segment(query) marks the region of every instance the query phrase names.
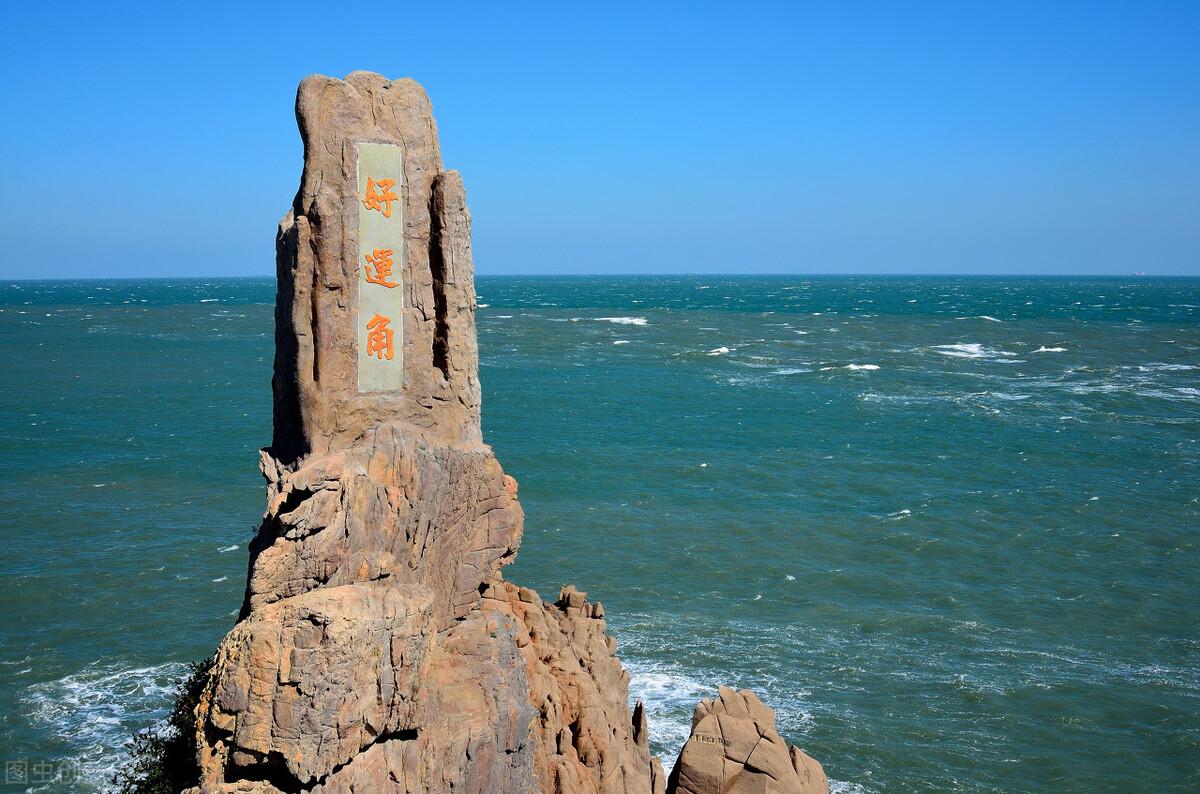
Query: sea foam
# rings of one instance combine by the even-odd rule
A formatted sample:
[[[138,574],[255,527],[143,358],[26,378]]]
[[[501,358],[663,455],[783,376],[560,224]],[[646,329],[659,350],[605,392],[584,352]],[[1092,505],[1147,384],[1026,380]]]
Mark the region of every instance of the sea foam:
[[[988,348],[978,343],[956,343],[958,344],[934,345],[931,349],[938,354],[951,357],[969,359],[998,359],[1017,355],[1012,352]]]
[[[116,664],[93,664],[80,671],[55,680],[32,685],[21,697],[30,721],[42,731],[53,736],[67,748],[70,755],[55,760],[74,762],[81,781],[106,781],[111,777],[125,758],[124,746],[135,731],[143,729],[164,717],[177,692],[177,681],[188,671],[185,664],[167,663],[158,666],[126,668]],[[44,790],[56,790],[53,785]]]
[[[601,321],[610,322],[615,324],[641,326],[647,326],[647,319],[643,317],[598,317],[593,319],[597,321]]]
[[[1156,363],[1158,362],[1144,365],[1138,365],[1137,370],[1144,372],[1171,371],[1188,371],[1200,368],[1194,365],[1167,363]]]
[[[668,664],[625,658],[623,663],[630,676],[630,699],[645,701],[647,712],[655,716],[650,722],[650,737],[653,751],[662,755],[665,765],[670,768],[691,731],[690,718],[695,704],[701,699],[714,696],[715,688],[713,684],[703,682]]]

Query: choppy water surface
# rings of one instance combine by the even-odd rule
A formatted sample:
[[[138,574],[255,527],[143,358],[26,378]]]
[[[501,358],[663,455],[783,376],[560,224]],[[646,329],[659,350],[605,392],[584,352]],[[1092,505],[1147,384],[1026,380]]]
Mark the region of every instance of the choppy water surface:
[[[649,278],[479,279],[485,435],[520,484],[528,530],[511,578],[551,594],[570,581],[604,602],[636,695],[649,701],[655,749],[670,761],[686,733],[691,705],[719,682],[755,688],[777,709],[784,734],[822,760],[841,791],[1191,791],[1200,787],[1200,553],[1200,279]],[[51,791],[100,789],[129,732],[162,716],[183,662],[206,656],[233,621],[244,584],[246,545],[263,505],[255,449],[269,440],[273,285],[267,280],[0,284],[0,471],[5,485],[0,642],[0,755],[46,777],[78,770],[82,783],[33,785]]]

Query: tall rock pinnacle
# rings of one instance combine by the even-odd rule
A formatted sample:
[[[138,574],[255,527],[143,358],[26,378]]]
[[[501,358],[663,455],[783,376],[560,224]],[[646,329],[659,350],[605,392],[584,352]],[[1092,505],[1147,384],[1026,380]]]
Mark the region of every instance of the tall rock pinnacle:
[[[516,557],[524,523],[516,485],[482,441],[470,222],[460,175],[443,170],[430,102],[419,84],[356,71],[343,80],[313,75],[301,83],[295,105],[306,158],[300,188],[278,231],[273,440],[259,461],[267,482],[267,509],[251,548],[242,615],[215,653],[196,711],[199,781],[194,794],[304,792],[663,794],[667,784],[660,762],[650,755],[645,709],[628,705],[628,681],[605,625],[603,608],[569,586],[551,603],[502,579],[501,568]],[[745,702],[702,725],[740,731],[736,751],[711,753],[712,736],[695,734],[672,786],[682,792],[750,790],[789,790],[800,780],[764,706],[739,723]],[[760,760],[772,767],[761,774],[752,766]]]
[[[277,244],[278,295],[276,312],[275,423],[271,454],[288,463],[304,455],[346,449],[383,425],[405,428],[407,435],[435,438],[444,443],[478,446],[481,440],[478,365],[474,319],[475,304],[469,216],[459,173],[443,170],[432,107],[422,88],[412,80],[389,81],[371,73],[355,72],[344,81],[315,75],[302,81],[295,106],[306,155],[303,176],[293,206],[281,224]],[[377,293],[400,315],[389,318],[394,341],[391,359],[367,353],[364,327],[376,312],[359,310]],[[359,365],[393,371],[391,385],[363,388],[366,377]]]
[[[201,792],[657,792],[666,785],[660,766],[649,754],[643,714],[629,709],[627,682],[597,604],[568,587],[553,605],[502,580],[499,570],[516,555],[524,522],[515,484],[482,441],[470,224],[462,180],[442,165],[430,102],[419,84],[358,71],[341,80],[315,75],[301,82],[296,107],[306,157],[301,187],[278,232],[273,440],[260,459],[267,482],[267,511],[252,546],[243,614],[218,649],[197,713]]]

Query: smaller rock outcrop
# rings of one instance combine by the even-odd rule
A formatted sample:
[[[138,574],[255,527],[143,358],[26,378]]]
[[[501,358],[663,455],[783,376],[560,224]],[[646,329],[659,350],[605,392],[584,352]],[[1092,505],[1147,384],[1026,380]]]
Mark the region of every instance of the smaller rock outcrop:
[[[701,700],[694,710],[691,733],[668,780],[666,794],[829,794],[829,783],[821,764],[796,747],[789,747],[776,730],[774,712],[749,690],[737,691],[721,686],[717,698]]]

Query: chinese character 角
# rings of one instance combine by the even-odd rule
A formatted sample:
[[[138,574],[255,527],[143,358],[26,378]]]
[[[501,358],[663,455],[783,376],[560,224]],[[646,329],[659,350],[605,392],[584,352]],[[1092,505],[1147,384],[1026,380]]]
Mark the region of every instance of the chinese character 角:
[[[371,283],[379,284],[390,289],[399,285],[387,280],[391,273],[393,265],[393,249],[374,249],[373,254],[366,254],[367,265],[365,271],[366,280]],[[372,267],[375,271],[372,276]]]
[[[376,313],[367,324],[367,356],[374,355],[381,359],[393,360],[393,331],[388,327],[390,319]]]
[[[381,179],[377,181],[369,177],[363,202],[367,209],[381,211],[385,218],[391,218],[391,204],[399,197],[390,189],[396,184],[394,179]]]

